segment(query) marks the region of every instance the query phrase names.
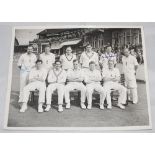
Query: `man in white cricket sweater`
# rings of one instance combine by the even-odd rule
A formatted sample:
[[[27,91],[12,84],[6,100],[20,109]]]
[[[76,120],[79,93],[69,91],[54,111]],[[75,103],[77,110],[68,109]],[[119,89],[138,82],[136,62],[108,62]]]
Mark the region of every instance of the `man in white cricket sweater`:
[[[47,76],[47,72],[42,66],[42,60],[37,60],[36,63],[36,67],[31,70],[29,76],[29,84],[24,87],[23,92],[23,97],[22,102],[23,102],[22,106],[20,110],[20,112],[25,112],[27,109],[27,103],[29,99],[30,91],[35,91],[36,89],[39,90],[39,94],[38,107],[38,112],[43,112],[43,107],[42,109],[43,104],[45,101],[45,95],[46,87],[45,80]]]
[[[53,69],[53,65],[55,61],[55,54],[51,53],[50,50],[50,45],[47,45],[45,48],[45,52],[41,54],[40,53],[40,58],[43,62],[43,66],[47,69],[48,72],[52,67]]]
[[[61,61],[55,61],[55,67],[51,70],[49,72],[47,80],[49,84],[47,88],[46,95],[46,102],[47,106],[45,110],[45,111],[49,111],[51,109],[51,105],[52,95],[55,90],[57,90],[58,96],[58,111],[61,112],[63,111],[63,106],[62,108],[63,102],[64,93],[66,78],[66,71],[62,69],[61,65]]]
[[[104,84],[103,88],[105,89],[106,93],[107,104],[108,104],[107,108],[110,109],[112,108],[111,97],[111,92],[112,88],[113,90],[117,90],[119,91],[118,106],[119,107],[122,109],[126,109],[125,108],[124,104],[126,104],[126,88],[119,83],[118,83],[120,80],[120,73],[118,69],[119,68],[114,68],[114,64],[115,64],[114,60],[109,60],[108,63],[108,67],[107,69],[103,69],[102,73],[103,81],[104,79]]]
[[[128,99],[130,99],[131,97],[133,104],[137,104],[138,102],[137,86],[136,77],[136,72],[138,68],[138,63],[135,57],[131,55],[129,49],[125,49],[124,52],[124,56],[122,58],[123,67],[123,71],[125,76],[125,79],[128,91]]]
[[[70,99],[69,95],[70,91],[75,90],[73,89],[80,90],[81,94],[81,104],[80,104],[82,109],[86,109],[86,107],[84,103],[85,103],[86,95],[86,88],[84,84],[82,82],[84,79],[84,74],[82,70],[79,65],[78,60],[73,60],[73,63],[74,69],[72,69],[68,70],[67,75],[67,81],[68,81],[66,86],[65,87],[65,95],[66,107],[67,109],[70,108]]]
[[[31,70],[35,65],[35,63],[37,59],[36,55],[31,52],[33,52],[33,48],[32,46],[28,46],[27,51],[27,52],[21,55],[18,61],[17,67],[18,66],[20,70],[20,88],[19,101],[17,102],[22,102],[23,96],[23,89],[28,83],[28,77]]]
[[[106,94],[104,89],[101,85],[101,83],[100,83],[102,79],[101,74],[101,72],[95,68],[95,62],[93,61],[92,60],[89,64],[89,70],[86,71],[85,74],[86,89],[86,93],[88,104],[87,109],[91,109],[92,107],[92,95],[94,91],[94,90],[98,92],[100,95],[100,109],[104,109],[104,104],[105,96]]]

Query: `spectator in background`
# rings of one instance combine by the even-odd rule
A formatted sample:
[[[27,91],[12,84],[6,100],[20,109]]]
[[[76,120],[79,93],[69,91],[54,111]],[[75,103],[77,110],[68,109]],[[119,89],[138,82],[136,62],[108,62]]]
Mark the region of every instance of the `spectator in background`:
[[[130,54],[136,58],[137,56],[136,52],[135,52],[134,48],[131,48],[130,50]]]
[[[102,50],[100,49],[99,49],[97,51],[99,58],[102,54]]]
[[[137,51],[137,60],[139,64],[142,64],[144,62],[143,57],[142,51],[139,49]]]

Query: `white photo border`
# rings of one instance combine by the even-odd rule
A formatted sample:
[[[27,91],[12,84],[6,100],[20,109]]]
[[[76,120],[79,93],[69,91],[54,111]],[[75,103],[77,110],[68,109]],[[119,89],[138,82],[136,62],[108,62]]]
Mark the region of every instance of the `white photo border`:
[[[9,130],[35,130],[37,131],[42,130],[46,130],[56,132],[58,131],[63,132],[68,131],[73,132],[71,131],[78,132],[86,131],[89,132],[93,132],[98,131],[96,132],[109,131],[120,131],[141,130],[145,130],[152,129],[151,109],[150,100],[149,86],[148,71],[148,67],[146,55],[146,50],[144,34],[144,30],[143,26],[116,26],[97,24],[99,25],[93,25],[85,23],[83,23],[84,25],[80,24],[82,25],[71,24],[67,25],[65,22],[65,25],[60,25],[36,26],[16,26],[12,28],[12,34],[11,49],[9,61],[9,66],[8,81],[7,88],[6,101],[5,110],[4,125],[4,129]],[[9,127],[7,126],[8,122],[9,111],[10,101],[11,88],[12,80],[12,75],[13,69],[12,71],[13,66],[14,46],[15,30],[18,29],[59,29],[62,28],[107,28],[132,28],[137,28],[141,29],[142,40],[142,44],[144,61],[144,68],[146,83],[146,93],[148,109],[149,125],[145,126],[133,126],[115,127]]]

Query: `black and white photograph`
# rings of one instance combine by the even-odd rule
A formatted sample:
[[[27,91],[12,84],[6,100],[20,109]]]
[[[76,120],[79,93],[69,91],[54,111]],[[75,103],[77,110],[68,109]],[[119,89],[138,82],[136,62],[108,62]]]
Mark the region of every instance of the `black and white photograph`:
[[[30,129],[57,130],[131,130],[151,129],[150,104],[148,83],[147,62],[146,58],[147,52],[145,49],[145,36],[143,31],[143,27],[129,26],[124,27],[118,26],[79,26],[72,26],[66,27],[65,25],[60,27],[43,27],[27,26],[15,27],[12,32],[12,48],[10,52],[10,66],[7,95],[6,112],[5,128],[10,129],[21,129],[26,130]]]

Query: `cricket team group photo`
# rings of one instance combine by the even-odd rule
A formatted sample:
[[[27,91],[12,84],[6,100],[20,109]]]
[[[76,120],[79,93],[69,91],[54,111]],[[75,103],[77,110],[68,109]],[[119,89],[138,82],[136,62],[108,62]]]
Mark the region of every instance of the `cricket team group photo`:
[[[71,29],[47,29],[40,31],[41,30],[15,29],[14,50],[12,80],[8,125],[8,126],[13,127],[15,126],[20,127],[24,126],[27,127],[79,127],[103,127],[138,126],[145,126],[149,125],[149,119],[147,98],[145,73],[144,68],[145,62],[142,41],[141,29],[135,28],[110,29],[98,28],[75,28]],[[26,45],[22,45],[21,42],[28,40]],[[110,119],[108,123],[108,118]]]

